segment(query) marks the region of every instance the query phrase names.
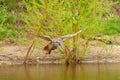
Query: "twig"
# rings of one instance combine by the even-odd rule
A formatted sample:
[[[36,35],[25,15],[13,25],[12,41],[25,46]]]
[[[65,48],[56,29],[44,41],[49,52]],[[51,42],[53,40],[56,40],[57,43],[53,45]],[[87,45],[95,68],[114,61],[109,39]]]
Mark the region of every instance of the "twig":
[[[25,59],[23,63],[24,64],[26,64],[26,61],[32,48],[34,44],[35,40],[33,40],[33,41],[29,48],[25,57]]]

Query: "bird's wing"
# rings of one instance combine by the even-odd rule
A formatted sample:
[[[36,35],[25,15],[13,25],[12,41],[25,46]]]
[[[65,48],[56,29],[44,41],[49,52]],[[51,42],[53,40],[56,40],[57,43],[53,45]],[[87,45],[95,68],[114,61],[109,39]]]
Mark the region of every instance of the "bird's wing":
[[[52,41],[52,39],[48,36],[37,36],[43,39],[48,41]]]
[[[57,39],[61,39],[60,40],[64,41],[69,38],[71,38],[75,36],[81,32],[83,31],[81,30],[77,32],[76,33],[63,36],[62,36]]]
[[[47,41],[52,41],[52,39],[48,36],[41,36],[33,34],[30,35],[38,37]]]

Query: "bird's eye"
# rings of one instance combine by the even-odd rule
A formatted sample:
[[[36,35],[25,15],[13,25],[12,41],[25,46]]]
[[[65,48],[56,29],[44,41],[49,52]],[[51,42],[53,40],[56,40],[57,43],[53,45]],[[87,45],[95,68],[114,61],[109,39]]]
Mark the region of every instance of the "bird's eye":
[[[60,42],[59,45],[61,45]]]

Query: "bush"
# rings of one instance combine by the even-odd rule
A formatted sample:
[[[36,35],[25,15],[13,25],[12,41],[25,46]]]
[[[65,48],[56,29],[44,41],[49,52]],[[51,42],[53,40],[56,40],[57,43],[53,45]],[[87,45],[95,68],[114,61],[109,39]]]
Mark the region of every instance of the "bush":
[[[0,39],[2,39],[8,37],[15,37],[17,34],[14,27],[14,24],[16,17],[15,15],[7,14],[6,7],[5,8],[4,6],[0,8]]]
[[[120,32],[120,18],[118,17],[114,17],[110,19],[106,24],[106,25],[105,29],[104,34],[109,35],[119,34]]]
[[[30,1],[24,0],[25,6],[26,4],[26,9],[27,13],[24,14],[24,19],[27,25],[26,24],[28,32],[32,32],[32,33],[36,34],[36,31],[38,31],[37,34],[47,35],[54,36],[60,36],[68,34],[73,33],[81,29],[83,29],[85,30],[82,34],[83,37],[86,38],[92,38],[99,34],[103,29],[100,29],[104,27],[100,27],[104,25],[98,21],[103,20],[106,22],[107,21],[103,19],[103,15],[106,18],[110,18],[112,13],[111,6],[112,6],[112,2],[106,1],[99,1],[95,0],[91,1],[86,0],[78,1],[71,1],[67,0],[65,1],[51,0],[47,1],[49,2],[40,0]]]

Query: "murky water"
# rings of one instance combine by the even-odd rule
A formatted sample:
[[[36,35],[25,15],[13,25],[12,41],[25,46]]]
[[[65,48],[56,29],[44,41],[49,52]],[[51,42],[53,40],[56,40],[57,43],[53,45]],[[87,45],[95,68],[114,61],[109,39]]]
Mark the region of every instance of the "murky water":
[[[94,64],[85,64],[73,66],[57,65],[53,64],[55,65],[31,65],[23,66],[25,65],[13,66],[1,66],[0,69],[0,80],[120,80],[120,64],[98,64],[100,65]]]

